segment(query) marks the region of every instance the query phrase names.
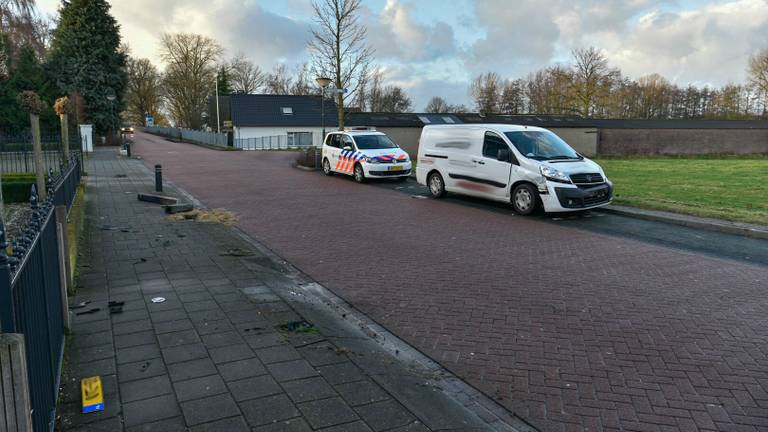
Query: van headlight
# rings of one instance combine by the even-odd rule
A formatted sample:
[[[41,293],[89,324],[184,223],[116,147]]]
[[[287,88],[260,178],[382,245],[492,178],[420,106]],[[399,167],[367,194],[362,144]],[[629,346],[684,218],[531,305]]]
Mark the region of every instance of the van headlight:
[[[540,172],[542,176],[551,181],[570,184],[571,181],[568,175],[558,170],[548,166],[542,165],[540,168]]]

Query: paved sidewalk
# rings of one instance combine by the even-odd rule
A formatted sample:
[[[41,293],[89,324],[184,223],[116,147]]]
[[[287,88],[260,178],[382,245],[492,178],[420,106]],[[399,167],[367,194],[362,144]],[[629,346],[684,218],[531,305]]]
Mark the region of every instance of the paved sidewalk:
[[[168,221],[159,206],[137,201],[136,192],[152,191],[152,178],[139,161],[118,158],[114,149],[99,149],[90,160],[83,248],[79,258],[78,296],[69,303],[91,302],[73,313],[98,308],[93,314],[73,315],[73,332],[69,339],[60,410],[64,431],[310,431],[425,431],[439,429],[474,430],[509,430],[487,410],[479,415],[443,394],[438,380],[369,347],[365,338],[317,307],[307,309],[313,326],[295,325],[306,318],[275,292],[291,296],[292,278],[270,257],[225,226],[215,223]],[[104,383],[106,409],[102,413],[80,414],[79,379],[100,374]],[[124,302],[122,313],[109,315],[108,301]],[[152,303],[154,297],[165,297],[164,303]]]

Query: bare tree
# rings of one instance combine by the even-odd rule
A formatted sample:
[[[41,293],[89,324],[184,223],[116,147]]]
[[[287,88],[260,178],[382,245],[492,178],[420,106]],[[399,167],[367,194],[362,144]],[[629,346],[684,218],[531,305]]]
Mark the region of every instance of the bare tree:
[[[383,83],[384,74],[383,70],[376,68],[367,75],[366,82],[366,86],[357,91],[361,90],[367,94],[366,103],[368,110],[372,112],[382,111]]]
[[[257,93],[266,82],[266,77],[262,70],[252,62],[245,57],[244,54],[240,53],[232,59],[230,63],[231,84],[235,93],[246,94],[250,94]]]
[[[161,44],[161,57],[166,64],[164,84],[169,113],[177,125],[192,128],[199,128],[202,123],[202,114],[206,105],[207,97],[212,94],[216,76],[217,61],[224,51],[215,40],[201,35],[185,33],[169,34],[162,35]]]
[[[156,123],[160,124],[165,123],[162,111],[163,103],[162,90],[162,85],[163,77],[155,66],[147,59],[138,59],[129,57],[127,64],[128,80],[126,92],[126,109],[125,113],[127,120],[135,124],[144,124],[146,114],[153,116]]]
[[[500,112],[507,114],[519,114],[523,112],[525,104],[524,97],[523,81],[519,79],[515,80],[507,80],[504,84],[500,100]]]
[[[382,89],[380,99],[379,97],[378,105],[375,110],[381,112],[391,112],[396,113],[409,112],[412,105],[410,98],[402,88],[397,86],[387,86]]]
[[[765,114],[768,103],[768,49],[764,49],[750,58],[749,63],[749,81],[759,91],[762,101],[762,113]]]
[[[499,104],[502,87],[502,81],[498,74],[489,71],[488,73],[482,74],[475,78],[471,84],[470,93],[475,102],[478,112],[485,114],[492,113],[497,113],[499,110]]]
[[[273,71],[266,76],[265,83],[265,92],[269,94],[284,94],[282,95],[290,94],[293,82],[293,79],[289,73],[286,64],[281,63],[274,66]]]
[[[592,116],[596,104],[599,98],[605,95],[610,88],[610,79],[617,74],[615,70],[609,68],[607,59],[603,53],[598,49],[594,47],[590,47],[585,49],[577,49],[572,52],[574,60],[573,73],[574,71],[574,95],[579,104],[579,109],[582,116],[587,117]]]
[[[361,112],[370,111],[369,106],[369,94],[370,86],[372,83],[372,79],[373,75],[379,73],[379,68],[372,68],[372,69],[364,71],[358,78],[359,85],[357,91],[351,104]]]
[[[39,16],[35,7],[35,0],[0,0],[0,35],[3,39],[0,45],[5,45],[0,52],[0,78],[8,75],[8,62],[11,58],[15,58],[21,46],[29,46],[35,51],[39,58],[43,57],[51,35],[50,23],[45,19]]]
[[[353,98],[360,84],[360,78],[369,67],[373,52],[366,42],[366,28],[357,20],[362,0],[313,0],[315,26],[312,30],[312,38],[309,43],[309,49],[312,55],[313,67],[316,73],[329,76],[334,80],[335,87],[346,92],[337,94],[338,124],[340,129],[344,129],[345,119],[345,100]]]
[[[313,80],[310,75],[310,70],[307,63],[303,63],[298,65],[295,73],[293,83],[290,90],[290,94],[297,95],[307,95],[316,94],[315,86],[313,86]]]
[[[425,113],[445,113],[450,112],[450,106],[447,101],[443,98],[439,96],[433,96],[428,102],[425,108]]]

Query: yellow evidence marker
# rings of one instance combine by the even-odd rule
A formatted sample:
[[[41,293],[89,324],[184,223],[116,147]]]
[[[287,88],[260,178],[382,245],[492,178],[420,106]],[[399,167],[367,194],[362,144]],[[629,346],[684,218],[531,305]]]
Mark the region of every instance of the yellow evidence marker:
[[[81,381],[82,405],[83,404],[82,413],[86,413],[100,411],[104,411],[104,404],[102,383],[99,375],[87,378],[83,378]]]

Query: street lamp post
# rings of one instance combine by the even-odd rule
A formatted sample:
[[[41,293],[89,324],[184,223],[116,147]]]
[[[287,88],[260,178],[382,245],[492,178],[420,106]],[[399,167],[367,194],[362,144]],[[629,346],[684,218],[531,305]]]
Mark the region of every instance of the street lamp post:
[[[219,106],[218,85],[219,74],[217,70],[215,85],[216,110],[217,126],[217,133],[220,133],[220,121]]]
[[[113,117],[112,121],[110,122],[113,129],[113,136],[117,136],[116,124],[115,115],[115,104],[116,96],[113,92],[109,91],[111,92],[107,94],[106,99],[110,102],[111,108],[111,113]]]

